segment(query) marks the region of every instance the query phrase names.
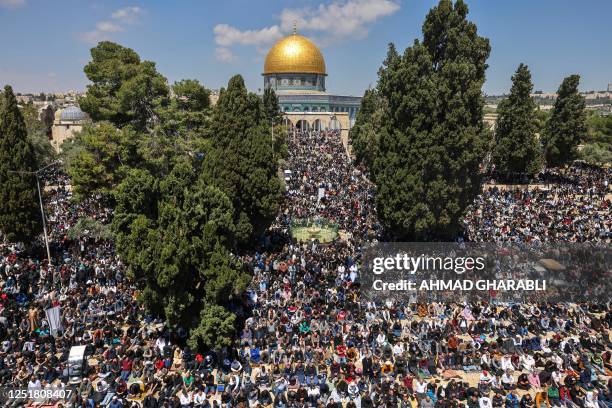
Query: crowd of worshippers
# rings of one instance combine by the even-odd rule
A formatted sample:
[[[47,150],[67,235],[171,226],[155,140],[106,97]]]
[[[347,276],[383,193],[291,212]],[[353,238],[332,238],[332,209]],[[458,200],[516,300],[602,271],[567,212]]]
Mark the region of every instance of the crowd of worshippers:
[[[612,169],[592,168],[584,165],[571,167],[563,171],[549,170],[539,175],[535,184],[525,185],[506,185],[488,184],[479,196],[464,219],[468,240],[480,242],[511,241],[516,242],[601,242],[609,244],[612,238],[611,193],[608,182],[612,174]]]
[[[139,285],[129,280],[111,242],[85,237],[70,239],[68,232],[78,219],[87,216],[106,224],[112,216],[98,196],[74,203],[66,176],[56,170],[47,173],[45,201],[55,265],[51,268],[10,244],[0,245],[0,387],[75,390],[68,399],[46,402],[65,407],[344,407],[420,407],[521,408],[551,406],[606,408],[612,406],[610,327],[612,316],[609,304],[528,303],[512,304],[490,302],[418,304],[393,300],[382,302],[367,301],[360,295],[361,248],[381,235],[374,205],[375,188],[348,157],[339,131],[291,132],[288,137],[286,199],[260,250],[242,258],[254,276],[244,300],[250,311],[232,346],[219,350],[192,350],[186,345],[187,329],[169,330],[160,318],[147,315],[137,298]],[[583,176],[569,174],[577,183],[555,182],[546,198],[535,195],[519,199],[500,190],[482,195],[473,214],[466,219],[470,238],[477,240],[529,239],[539,231],[551,241],[604,239],[610,228],[609,211],[606,218],[601,177],[590,169],[589,193],[576,194]],[[329,244],[296,241],[290,237],[291,221],[321,218],[338,225],[344,236]],[[531,205],[557,219],[557,211],[572,221],[563,230],[540,218],[535,223],[519,216],[518,210]],[[72,347],[86,346],[83,374],[75,378],[67,361]],[[44,310],[60,305],[63,330],[53,334]],[[559,197],[564,190],[579,200],[591,196],[591,203],[569,205],[570,196]],[[591,222],[585,212],[601,214],[601,223]],[[3,399],[2,406],[19,406],[24,401]],[[498,216],[510,224],[498,230]],[[506,218],[505,211],[514,206],[517,213]]]

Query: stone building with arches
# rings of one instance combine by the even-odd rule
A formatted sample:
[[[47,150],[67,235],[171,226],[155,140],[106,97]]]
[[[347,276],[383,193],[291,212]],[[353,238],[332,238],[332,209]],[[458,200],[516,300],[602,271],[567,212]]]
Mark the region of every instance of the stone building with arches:
[[[324,58],[318,47],[309,39],[301,35],[295,30],[292,34],[278,41],[269,51],[265,59],[263,75],[265,88],[272,88],[278,96],[280,107],[285,115],[285,125],[305,130],[313,129],[318,130],[337,129],[342,131],[344,137],[348,137],[348,131],[353,124],[360,107],[361,97],[336,95],[331,94],[326,91],[326,82],[327,72]]]

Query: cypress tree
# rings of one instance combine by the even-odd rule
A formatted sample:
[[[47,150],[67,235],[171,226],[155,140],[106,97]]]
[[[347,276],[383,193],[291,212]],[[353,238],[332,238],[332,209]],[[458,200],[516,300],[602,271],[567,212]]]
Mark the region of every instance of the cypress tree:
[[[214,108],[209,130],[210,134],[211,146],[202,167],[207,180],[220,189],[229,197],[235,210],[238,241],[243,244],[251,238],[259,236],[276,216],[281,197],[281,186],[277,171],[277,166],[273,158],[273,150],[271,140],[271,131],[261,98],[254,94],[248,92],[241,76],[237,75],[231,78],[226,89],[220,91],[218,102]]]
[[[498,117],[494,145],[492,153],[492,159],[497,171],[507,177],[512,173],[517,173],[533,175],[539,171],[541,163],[541,148],[539,142],[536,138],[536,132],[538,128],[536,114],[536,104],[530,96],[533,86],[529,69],[526,65],[520,64],[512,79],[512,85],[509,97],[501,102],[498,107]]]
[[[0,104],[0,230],[10,242],[23,242],[27,244],[42,231],[36,179],[34,175],[21,173],[35,171],[36,159],[34,149],[28,139],[26,126],[11,87],[6,85],[3,95],[4,102]]]
[[[371,167],[375,160],[378,154],[378,146],[380,134],[382,127],[382,121],[385,115],[384,108],[384,99],[380,98],[376,89],[368,89],[365,92],[361,102],[361,106],[356,118],[355,124],[350,131],[350,135],[351,144],[355,158],[358,163],[364,163],[367,167]]]
[[[579,75],[572,75],[565,78],[559,88],[557,94],[557,98],[553,107],[551,115],[547,123],[544,141],[544,146],[546,161],[548,165],[553,167],[567,164],[578,158],[578,145],[587,133],[585,105],[585,100],[583,96],[579,94],[578,88],[580,77]]]
[[[384,68],[379,71],[378,89],[388,105],[388,113],[383,122],[387,126],[380,133],[379,154],[373,166],[375,181],[378,187],[377,205],[381,219],[392,239],[435,240],[453,239],[461,230],[461,219],[467,207],[479,193],[481,177],[479,171],[489,139],[489,133],[483,122],[484,99],[481,90],[485,79],[486,61],[490,52],[488,40],[478,35],[476,25],[466,19],[468,9],[462,0],[458,0],[454,5],[450,0],[443,0],[429,12],[423,25],[423,42],[416,40],[400,58],[391,49]]]
[[[267,121],[276,125],[280,124],[283,116],[282,111],[281,111],[278,98],[275,92],[272,88],[266,88],[264,91],[262,100],[265,114]]]

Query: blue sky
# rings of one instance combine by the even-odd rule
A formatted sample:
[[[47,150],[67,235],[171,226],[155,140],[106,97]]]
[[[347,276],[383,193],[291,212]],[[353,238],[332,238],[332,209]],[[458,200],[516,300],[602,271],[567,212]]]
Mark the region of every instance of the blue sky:
[[[250,89],[256,91],[262,84],[261,73],[265,52],[276,39],[290,32],[293,20],[298,20],[298,30],[322,46],[328,69],[328,91],[361,96],[365,88],[376,83],[376,72],[384,57],[387,43],[392,41],[402,50],[421,34],[421,25],[427,12],[438,1],[430,0],[139,0],[0,0],[0,85],[9,83],[19,92],[83,90],[88,82],[81,70],[89,59],[89,50],[99,39],[109,39],[135,49],[143,58],[155,61],[160,72],[173,81],[188,78],[198,79],[207,87],[215,89],[226,84],[231,75],[241,73]],[[529,64],[536,90],[554,91],[564,76],[580,73],[582,90],[603,89],[612,79],[612,0],[606,0],[499,0],[467,0],[470,11],[469,18],[477,24],[480,34],[490,38],[492,48],[484,91],[492,95],[509,90],[511,76],[520,62]]]

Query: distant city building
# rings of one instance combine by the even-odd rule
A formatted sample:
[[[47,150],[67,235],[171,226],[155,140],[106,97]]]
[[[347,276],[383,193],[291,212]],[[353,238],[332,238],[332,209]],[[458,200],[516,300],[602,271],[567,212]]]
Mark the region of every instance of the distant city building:
[[[73,136],[75,132],[80,132],[85,124],[89,119],[88,115],[75,105],[71,105],[64,109],[58,110],[55,114],[55,119],[53,123],[51,135],[51,143],[55,150],[59,152],[63,142]]]
[[[212,106],[216,105],[217,102],[219,98],[219,90],[212,90],[209,97],[210,102]]]

